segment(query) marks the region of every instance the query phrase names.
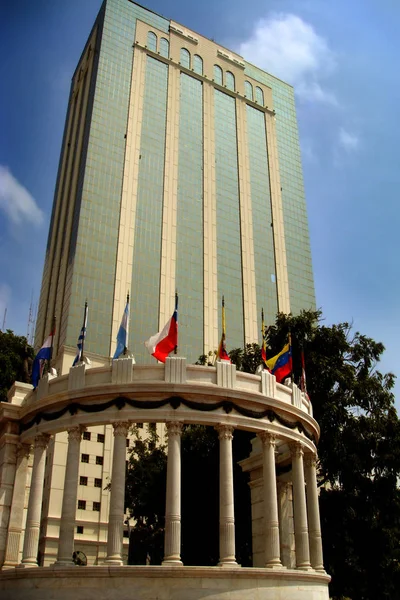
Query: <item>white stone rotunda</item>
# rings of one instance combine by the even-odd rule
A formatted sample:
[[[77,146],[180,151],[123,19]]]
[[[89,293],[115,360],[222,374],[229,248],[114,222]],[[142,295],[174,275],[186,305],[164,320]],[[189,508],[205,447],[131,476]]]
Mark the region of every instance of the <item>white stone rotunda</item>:
[[[10,402],[0,404],[0,595],[3,600],[100,600],[112,598],[138,600],[327,600],[329,578],[323,565],[316,471],[318,424],[313,418],[311,402],[295,385],[289,387],[276,383],[275,377],[266,372],[256,375],[237,372],[234,365],[219,363],[214,367],[187,365],[184,357],[170,357],[165,365],[135,366],[131,358],[123,358],[101,367],[90,368],[82,363],[60,376],[45,375],[35,392],[26,384],[24,393],[14,394]],[[129,566],[122,564],[126,445],[129,427],[137,423],[165,423],[168,439],[165,548],[163,565]],[[219,434],[220,452],[219,533],[220,563],[212,567],[183,566],[181,559],[181,432],[183,424],[201,424],[215,427]],[[111,423],[114,432],[106,557],[102,564],[78,568],[72,561],[76,520],[78,479],[81,437],[86,427]],[[69,432],[56,560],[49,566],[37,567],[46,452],[50,437],[62,431]],[[236,428],[254,432],[253,452],[240,466],[250,474],[254,567],[243,568],[236,562],[232,450],[232,441]],[[27,482],[27,463],[30,452],[33,456],[28,506],[24,518],[24,499]]]

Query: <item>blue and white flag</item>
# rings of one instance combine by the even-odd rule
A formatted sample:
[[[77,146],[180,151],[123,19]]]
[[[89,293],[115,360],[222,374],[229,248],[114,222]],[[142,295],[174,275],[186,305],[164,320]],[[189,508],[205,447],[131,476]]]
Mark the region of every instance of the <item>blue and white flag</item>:
[[[84,315],[84,319],[80,334],[78,339],[77,346],[77,353],[76,355],[72,366],[76,366],[82,360],[84,343],[86,335],[87,322],[88,306],[86,301],[85,306]]]
[[[52,356],[53,336],[54,338],[55,330],[54,327],[52,331],[36,355],[33,362],[32,369],[32,384],[35,389],[38,385],[40,379],[42,375],[45,361],[50,361]]]
[[[129,294],[128,296],[126,305],[121,322],[117,336],[117,345],[116,350],[114,354],[113,359],[117,359],[122,355],[126,353],[127,347],[128,333],[129,311]]]

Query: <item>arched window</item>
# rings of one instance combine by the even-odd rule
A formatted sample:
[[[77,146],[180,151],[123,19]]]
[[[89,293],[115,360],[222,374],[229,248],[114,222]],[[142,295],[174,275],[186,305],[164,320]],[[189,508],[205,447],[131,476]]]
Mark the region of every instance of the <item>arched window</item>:
[[[190,68],[190,55],[189,51],[185,48],[181,48],[180,55],[180,61],[181,65],[187,68]]]
[[[227,71],[225,75],[226,87],[231,90],[234,91],[235,91],[235,80],[234,76],[231,72]]]
[[[264,97],[262,89],[260,87],[256,86],[255,91],[255,98],[256,102],[262,105],[264,105]]]
[[[195,54],[193,58],[193,69],[195,73],[202,75],[203,73],[203,61],[201,57],[199,55]]]
[[[253,89],[252,85],[249,81],[245,81],[244,85],[245,93],[245,97],[249,98],[249,99],[253,100]]]
[[[214,81],[218,84],[222,85],[223,81],[223,74],[222,70],[218,65],[214,65]]]
[[[151,31],[149,31],[147,37],[147,46],[149,50],[156,52],[157,50],[157,37],[155,33]]]
[[[164,57],[169,58],[169,41],[165,38],[161,38],[159,47],[160,49],[160,55]]]

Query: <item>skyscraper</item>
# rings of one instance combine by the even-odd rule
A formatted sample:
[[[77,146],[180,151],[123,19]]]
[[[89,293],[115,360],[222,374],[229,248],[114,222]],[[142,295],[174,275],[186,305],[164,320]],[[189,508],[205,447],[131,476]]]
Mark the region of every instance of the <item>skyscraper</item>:
[[[36,343],[40,346],[56,315],[58,323],[55,341],[56,354],[64,346],[75,346],[81,324],[85,299],[90,306],[85,350],[104,356],[112,355],[128,290],[131,296],[129,346],[138,361],[154,360],[147,356],[142,342],[159,329],[173,313],[175,289],[180,294],[179,335],[180,353],[192,361],[218,346],[221,295],[226,300],[227,349],[260,340],[261,306],[270,323],[278,310],[286,312],[315,307],[315,300],[293,88],[244,60],[241,56],[175,22],[166,19],[128,0],[105,0],[73,76],[48,241],[36,331]]]

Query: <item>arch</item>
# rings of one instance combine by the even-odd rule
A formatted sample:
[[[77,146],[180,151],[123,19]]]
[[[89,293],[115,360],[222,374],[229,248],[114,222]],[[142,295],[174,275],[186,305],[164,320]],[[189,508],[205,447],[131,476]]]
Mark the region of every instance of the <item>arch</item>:
[[[194,72],[198,74],[203,75],[203,60],[199,55],[195,54],[193,57],[193,68]]]
[[[230,71],[226,71],[225,75],[225,79],[226,87],[231,90],[234,91],[235,91],[235,79],[234,75]]]
[[[181,48],[180,53],[180,63],[183,67],[190,68],[190,52],[185,48]]]
[[[260,87],[256,86],[255,91],[255,98],[256,102],[262,105],[264,105],[264,96],[263,91]]]
[[[224,84],[223,83],[223,73],[222,69],[218,65],[214,65],[214,81],[220,85]]]
[[[155,33],[151,31],[149,31],[147,35],[147,46],[149,50],[156,52],[157,50],[157,37]]]
[[[169,42],[166,38],[162,38],[161,37],[159,46],[160,50],[160,55],[164,57],[169,58]]]
[[[244,84],[245,93],[245,97],[249,98],[249,99],[253,100],[253,88],[252,84],[248,81],[245,81]]]

